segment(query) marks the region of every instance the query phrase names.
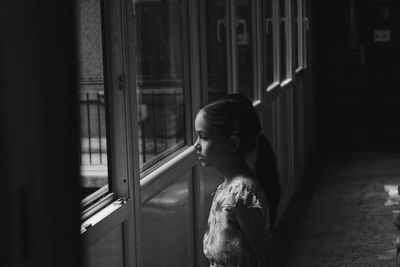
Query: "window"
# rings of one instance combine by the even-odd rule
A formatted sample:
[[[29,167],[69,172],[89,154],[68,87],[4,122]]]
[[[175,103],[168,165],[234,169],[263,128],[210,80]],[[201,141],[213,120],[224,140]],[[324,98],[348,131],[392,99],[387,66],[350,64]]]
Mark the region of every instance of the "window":
[[[265,23],[264,28],[265,26],[264,51],[265,78],[267,88],[269,88],[277,81],[276,76],[276,65],[277,59],[276,50],[276,32],[275,28],[276,22],[276,16],[274,11],[277,5],[276,0],[269,1],[263,1],[264,5],[263,6],[263,11]]]
[[[236,15],[236,21],[234,22],[236,29],[236,48],[237,52],[235,56],[237,57],[236,68],[236,74],[238,86],[237,87],[237,92],[242,94],[253,100],[257,97],[256,93],[257,77],[255,74],[256,64],[255,56],[256,50],[255,26],[253,23],[253,18],[255,22],[255,19],[256,14],[252,12],[254,10],[253,5],[257,2],[250,0],[235,1]]]
[[[81,197],[83,207],[89,204],[96,198],[108,193],[109,175],[107,140],[107,92],[105,85],[103,54],[103,45],[101,15],[101,8],[99,0],[86,0],[84,1],[77,1],[77,14],[76,18],[78,50],[78,79],[77,83],[79,100],[81,151],[80,163],[81,173]]]
[[[290,25],[291,21],[290,10],[290,4],[289,0],[280,0],[279,5],[280,26],[279,27],[279,52],[280,60],[279,58],[280,68],[280,81],[284,81],[287,79],[291,78],[291,58],[290,41],[291,43],[290,37],[290,33],[291,29]]]
[[[301,0],[302,15],[301,15],[303,20],[302,21],[302,60],[301,64],[303,68],[306,68],[307,66],[307,43],[308,36],[307,38],[307,33],[309,26],[309,22],[307,14],[307,9],[306,0]]]
[[[300,63],[301,61],[300,57],[301,57],[301,17],[300,9],[299,0],[292,0],[292,4],[293,24],[293,51],[294,53],[293,58],[293,62],[295,70],[299,69],[301,67]]]
[[[228,19],[225,13],[226,6],[224,0],[210,0],[206,1],[206,19],[206,28],[205,30],[207,35],[206,39],[207,55],[207,74],[208,100],[213,101],[220,98],[228,92],[228,76],[227,72],[228,68],[227,61],[227,23]]]
[[[183,1],[171,0],[167,1],[139,1],[135,3],[136,15],[136,79],[138,119],[140,168],[142,172],[149,170],[162,160],[186,144],[186,105],[185,98],[186,90],[184,60],[185,48],[183,44],[184,34],[183,12],[184,6]]]
[[[304,68],[306,63],[305,64],[306,42],[306,33],[308,25],[308,20],[306,16],[305,0],[293,0],[293,5],[294,5],[293,9],[295,21],[293,26],[294,32],[293,36],[295,41],[294,44],[295,46],[294,51],[297,55],[295,55],[294,59],[295,69],[298,70]]]
[[[204,18],[207,50],[206,52],[207,60],[207,69],[208,101],[212,101],[222,97],[228,93],[240,93],[254,100],[260,96],[257,90],[259,87],[259,77],[256,71],[258,62],[257,23],[258,15],[257,2],[248,0],[240,1],[208,0],[205,4],[205,8],[207,16]]]

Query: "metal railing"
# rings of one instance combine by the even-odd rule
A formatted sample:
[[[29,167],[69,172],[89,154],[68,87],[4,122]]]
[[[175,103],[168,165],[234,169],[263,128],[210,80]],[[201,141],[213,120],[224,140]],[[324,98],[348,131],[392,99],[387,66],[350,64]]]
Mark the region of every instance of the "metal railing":
[[[142,95],[142,104],[138,106],[139,136],[140,165],[142,170],[146,169],[162,158],[171,153],[171,150],[176,150],[176,146],[183,142],[184,118],[184,104],[182,100],[182,94],[179,90],[171,89],[145,89]]]
[[[81,139],[81,154],[80,161],[81,165],[107,165],[107,151],[106,128],[105,102],[104,95],[104,91],[87,91],[85,92],[80,92],[79,101],[80,99]]]
[[[185,110],[185,106],[182,95],[182,90],[169,88],[165,89],[156,88],[158,89],[146,89],[142,91],[142,104],[138,105],[138,120],[140,165],[142,170],[153,164],[182,145],[184,136]],[[80,165],[86,167],[94,167],[107,166],[107,149],[106,126],[106,102],[103,90],[87,90],[92,87],[103,84],[86,82],[84,85],[86,90],[80,90],[79,97],[81,127],[81,148]]]

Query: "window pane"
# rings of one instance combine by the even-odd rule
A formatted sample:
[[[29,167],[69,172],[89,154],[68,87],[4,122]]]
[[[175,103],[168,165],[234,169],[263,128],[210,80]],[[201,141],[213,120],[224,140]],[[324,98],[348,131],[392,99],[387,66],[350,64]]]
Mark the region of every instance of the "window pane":
[[[103,53],[100,4],[100,0],[82,0],[78,2],[76,19],[78,48],[78,79],[77,83],[79,96],[81,151],[80,163],[81,171],[81,179],[82,199],[100,188],[108,185],[107,145],[106,124],[106,103],[103,68]]]
[[[298,0],[293,0],[292,3],[293,23],[293,41],[294,39],[293,45],[293,49],[294,53],[293,58],[293,63],[296,70],[300,67],[299,62],[299,57],[301,53],[299,53],[300,41],[299,27],[300,23],[299,18],[299,11]]]
[[[136,3],[136,43],[137,47],[136,74],[138,105],[140,167],[143,171],[184,145],[185,135],[185,111],[183,61],[184,55],[182,42],[183,38],[183,2],[178,0],[168,1],[140,1]]]
[[[208,79],[207,83],[208,87],[208,100],[213,101],[228,93],[227,76],[227,54],[226,31],[225,0],[208,0],[206,3],[206,13],[205,20],[206,18],[207,50],[207,75]]]
[[[193,185],[192,182],[191,170],[189,170],[167,187],[140,207],[140,214],[141,226],[140,230],[141,236],[142,266],[149,267],[182,267],[195,266],[194,257],[195,254],[194,247],[195,242],[193,230],[193,223],[192,219],[194,215],[193,206],[194,207],[192,189]]]
[[[105,235],[98,241],[93,245],[89,246],[86,254],[85,252],[84,266],[91,267],[121,267],[125,266],[124,261],[124,243],[123,236],[124,232],[122,224],[121,224]]]
[[[264,1],[264,7],[265,25],[266,29],[265,30],[266,34],[265,41],[265,58],[264,60],[266,68],[266,77],[267,87],[272,84],[275,80],[274,69],[274,59],[275,61],[274,52],[274,40],[273,36],[274,26],[273,20],[274,22],[273,13],[273,6],[275,2],[276,1]]]
[[[307,42],[308,36],[307,38],[308,22],[306,0],[301,0],[302,6],[303,29],[302,30],[302,45],[303,43],[302,50],[302,66],[305,67],[307,66]]]
[[[236,32],[237,54],[237,66],[238,88],[238,92],[243,94],[251,99],[255,99],[254,90],[254,83],[255,79],[253,70],[254,58],[253,40],[254,40],[252,36],[253,32],[252,25],[252,12],[251,3],[254,3],[256,1],[248,0],[242,0],[240,1],[236,1]]]
[[[286,15],[286,0],[280,0],[279,6],[280,22],[280,33],[279,31],[280,39],[280,80],[282,81],[286,79],[287,77],[287,70],[286,72],[287,66],[287,19],[288,19]]]

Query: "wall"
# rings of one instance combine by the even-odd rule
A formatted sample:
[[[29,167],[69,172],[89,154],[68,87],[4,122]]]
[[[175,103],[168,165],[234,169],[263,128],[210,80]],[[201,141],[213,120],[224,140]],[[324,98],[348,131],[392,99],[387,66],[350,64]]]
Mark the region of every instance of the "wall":
[[[2,266],[81,266],[81,258],[79,228],[79,190],[78,149],[76,117],[77,102],[72,88],[75,80],[73,60],[74,54],[72,21],[73,11],[70,2],[43,1],[36,3],[29,1],[11,1],[5,0],[0,2],[0,125],[0,149],[1,153],[0,168],[2,191],[0,204],[2,215],[0,231],[1,235]]]

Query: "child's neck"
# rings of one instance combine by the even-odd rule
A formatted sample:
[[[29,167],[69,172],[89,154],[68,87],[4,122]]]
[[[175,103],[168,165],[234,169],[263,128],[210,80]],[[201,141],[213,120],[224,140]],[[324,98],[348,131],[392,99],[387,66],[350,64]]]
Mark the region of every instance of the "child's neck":
[[[238,158],[233,160],[228,164],[219,168],[219,170],[224,176],[224,184],[227,185],[236,177],[243,176],[253,176],[252,172],[246,163],[244,159],[243,159]]]

